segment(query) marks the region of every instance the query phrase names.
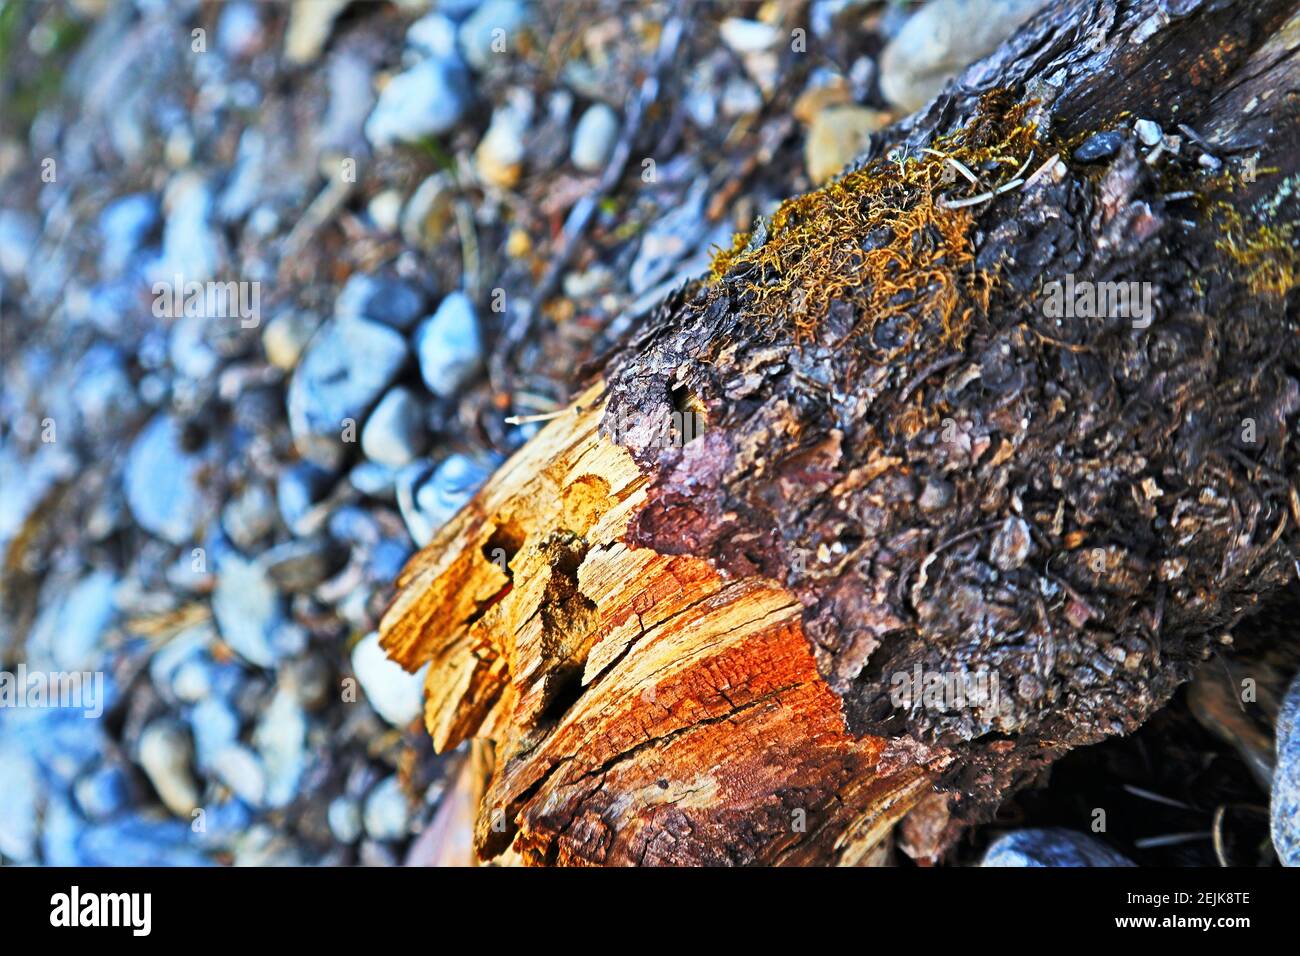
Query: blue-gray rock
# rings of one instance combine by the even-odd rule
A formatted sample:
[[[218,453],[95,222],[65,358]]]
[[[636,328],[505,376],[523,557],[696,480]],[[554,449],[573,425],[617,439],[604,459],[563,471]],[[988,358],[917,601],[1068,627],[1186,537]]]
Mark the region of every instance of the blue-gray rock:
[[[265,326],[262,336],[263,349],[269,363],[285,371],[290,371],[295,367],[319,325],[319,321],[315,316],[295,310],[288,310],[277,315]]]
[[[1088,835],[1060,828],[1015,830],[998,838],[986,850],[981,866],[988,867],[1131,867],[1135,865],[1121,854]]]
[[[407,48],[419,56],[441,59],[459,59],[459,53],[456,41],[457,28],[455,22],[442,11],[436,11],[425,15],[413,23],[408,30],[405,39]]]
[[[1272,840],[1279,858],[1285,867],[1300,867],[1300,675],[1290,685],[1280,710],[1276,727],[1276,761],[1272,786],[1270,810]]]
[[[289,420],[296,447],[303,456],[327,467],[337,467],[345,455],[345,435],[352,435],[355,441],[365,414],[397,376],[407,358],[406,342],[398,332],[380,323],[356,318],[340,318],[329,321],[315,336],[294,372],[288,395]]]
[[[574,131],[570,155],[572,163],[579,169],[589,172],[597,172],[603,170],[615,145],[619,130],[619,119],[614,110],[605,103],[597,103],[588,108],[581,117]]]
[[[264,30],[256,5],[250,2],[239,1],[224,5],[217,23],[217,43],[220,50],[228,56],[235,58],[243,58],[251,55],[261,47],[264,39]]]
[[[239,718],[229,703],[218,697],[209,697],[196,705],[189,715],[189,721],[195,745],[196,764],[202,768],[210,767],[217,754],[237,740],[239,732]]]
[[[206,866],[211,862],[190,844],[191,829],[188,821],[159,819],[137,813],[85,829],[77,843],[82,865],[111,867],[176,866]]]
[[[199,803],[198,789],[191,771],[192,746],[190,737],[183,726],[167,718],[159,718],[145,727],[141,734],[138,747],[138,761],[165,806],[176,816],[188,819],[190,813]]]
[[[516,0],[486,0],[461,24],[458,34],[460,48],[467,62],[476,70],[483,71],[491,65],[495,56],[505,56],[516,52],[514,42],[516,35],[527,22],[529,11],[525,4]]]
[[[137,523],[148,532],[173,544],[183,544],[192,540],[205,515],[205,503],[199,487],[199,475],[204,463],[202,458],[182,446],[180,425],[169,416],[160,415],[150,421],[133,444],[125,465],[124,488],[128,506]]]
[[[397,470],[373,461],[361,461],[348,473],[348,481],[360,493],[367,496],[389,500],[393,500]]]
[[[428,665],[413,674],[389,658],[381,646],[378,632],[372,632],[356,644],[351,657],[353,671],[371,707],[388,723],[401,729],[409,725],[423,712],[423,689],[425,672]]]
[[[39,225],[35,217],[23,211],[11,209],[0,209],[0,275],[13,279],[22,276],[31,261],[33,251],[40,235]]]
[[[104,820],[124,809],[130,801],[129,781],[126,772],[117,764],[104,764],[77,780],[74,786],[74,797],[83,814],[92,821]]]
[[[246,487],[226,504],[222,512],[222,528],[236,547],[245,551],[253,550],[274,528],[277,511],[275,498],[263,483],[255,482]]]
[[[423,314],[425,296],[417,286],[398,277],[357,273],[348,278],[336,300],[335,307],[336,316],[368,319],[403,330],[410,328]]]
[[[307,757],[306,748],[307,718],[295,695],[290,690],[280,689],[276,694],[258,724],[253,741],[266,774],[265,805],[274,808],[284,807],[298,795],[299,783],[306,768]]]
[[[49,795],[42,818],[41,837],[41,853],[43,865],[54,867],[69,867],[82,865],[77,846],[77,840],[84,825],[71,800],[61,793],[56,792]]]
[[[434,314],[422,323],[416,333],[416,350],[422,377],[428,388],[438,397],[451,398],[476,375],[482,363],[482,341],[474,308],[468,297],[462,292],[449,293]]]
[[[33,862],[36,855],[38,832],[38,817],[43,801],[43,787],[38,766],[33,758],[14,741],[0,740],[0,854],[20,863]]]
[[[403,469],[398,475],[397,494],[399,508],[413,541],[421,547],[466,504],[492,473],[493,465],[456,453],[433,468],[426,462],[416,462]]]
[[[365,135],[372,145],[381,148],[400,142],[417,142],[427,137],[441,135],[456,125],[465,113],[473,97],[466,72],[457,61],[445,58],[425,60],[391,78],[381,92],[378,100],[365,125]]]
[[[212,189],[198,173],[181,173],[169,184],[165,197],[167,216],[163,231],[161,257],[152,270],[153,279],[171,286],[176,285],[178,276],[182,289],[185,283],[205,281],[216,278],[222,267],[225,256],[224,243],[210,221],[214,203]]]
[[[91,346],[78,361],[73,377],[72,396],[82,420],[83,431],[95,435],[112,431],[135,413],[139,406],[122,353],[111,345],[100,342]]]
[[[104,637],[115,616],[114,594],[116,579],[109,571],[95,571],[77,582],[49,604],[38,617],[28,638],[28,662],[67,672],[93,671],[101,665]]]
[[[253,807],[258,807],[262,804],[266,790],[266,779],[259,759],[253,751],[244,745],[234,744],[221,749],[213,758],[211,768],[216,778],[241,800]]]
[[[137,193],[124,196],[110,202],[101,213],[98,224],[102,250],[100,264],[101,273],[108,276],[119,274],[157,229],[160,219],[160,209],[157,197],[149,193]]]
[[[277,499],[282,519],[291,532],[298,536],[309,533],[316,522],[317,508],[329,494],[335,483],[335,478],[332,473],[309,462],[300,462],[281,471],[277,481]]]
[[[366,797],[363,815],[365,832],[375,840],[384,841],[398,840],[406,835],[410,820],[410,809],[408,799],[402,791],[398,778],[394,775],[379,782]]]
[[[355,843],[360,837],[362,832],[361,810],[356,801],[344,796],[340,796],[331,801],[327,811],[327,819],[332,833],[340,843],[349,844]]]
[[[428,439],[423,404],[410,390],[399,386],[391,390],[384,396],[368,418],[361,437],[362,451],[368,459],[391,468],[400,468],[418,457],[426,448]]]
[[[1079,162],[1094,162],[1111,157],[1118,151],[1124,140],[1123,134],[1117,131],[1102,131],[1089,136],[1073,153],[1073,158]]]
[[[279,590],[289,593],[305,593],[318,585],[342,567],[347,557],[330,539],[322,535],[285,541],[264,552],[258,559],[267,576]]]
[[[880,57],[880,86],[885,98],[908,113],[919,109],[941,90],[948,79],[970,64],[991,52],[1044,4],[1045,0],[934,0],[918,9],[886,47]]]
[[[230,556],[218,568],[217,584],[212,596],[212,610],[219,632],[226,643],[245,660],[260,667],[271,668],[276,664],[275,632],[285,623],[284,600],[261,564]]]

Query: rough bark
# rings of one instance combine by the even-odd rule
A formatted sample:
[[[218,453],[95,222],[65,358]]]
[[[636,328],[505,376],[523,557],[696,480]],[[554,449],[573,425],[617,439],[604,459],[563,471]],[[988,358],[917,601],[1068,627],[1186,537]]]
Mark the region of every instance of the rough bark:
[[[859,863],[878,858],[882,835],[920,802],[906,841],[933,857],[962,821],[977,818],[1067,750],[1137,728],[1191,673],[1215,641],[1295,575],[1300,354],[1294,310],[1298,23],[1293,2],[1150,1],[1065,3],[1043,13],[918,115],[878,137],[858,171],[788,206],[719,258],[716,274],[674,294],[569,412],[548,425],[408,567],[383,626],[385,647],[411,670],[429,661],[427,724],[439,749],[476,736],[496,743],[475,837],[480,855],[536,863]],[[1149,283],[1157,310],[1147,326],[1129,316],[1045,315],[1044,281]],[[995,675],[997,694],[953,708],[898,698],[898,675]],[[687,443],[664,442],[663,423],[699,412],[705,434]],[[1081,163],[1074,150],[1094,133],[1120,133],[1113,156]],[[1130,131],[1135,117],[1152,119],[1182,142],[1143,146]]]

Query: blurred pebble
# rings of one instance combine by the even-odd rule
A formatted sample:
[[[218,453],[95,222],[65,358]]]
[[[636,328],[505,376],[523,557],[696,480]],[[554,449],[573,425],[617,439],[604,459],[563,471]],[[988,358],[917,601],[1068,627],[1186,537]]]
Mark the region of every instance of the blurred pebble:
[[[272,636],[285,620],[283,600],[262,564],[232,556],[225,559],[218,570],[216,587],[212,596],[212,612],[223,640],[244,659],[260,667],[274,667],[277,655]]]
[[[361,811],[357,801],[341,796],[331,801],[328,810],[328,822],[332,833],[339,842],[350,845],[360,838],[362,831]]]
[[[401,788],[398,778],[394,775],[386,778],[377,784],[366,797],[363,815],[364,827],[367,834],[375,840],[392,841],[400,839],[406,835],[410,819],[410,810],[407,798]]]
[[[517,52],[514,42],[515,36],[528,20],[528,8],[517,0],[486,0],[461,24],[458,34],[460,48],[467,62],[476,70],[482,71],[489,67],[494,57],[509,55]]]
[[[155,819],[137,813],[85,829],[76,843],[82,866],[125,867],[170,866],[205,866],[210,862],[202,853],[188,844],[192,832],[188,821]]]
[[[410,282],[391,276],[354,273],[344,285],[335,302],[335,316],[368,319],[402,330],[409,329],[423,313],[425,298],[422,292]]]
[[[412,463],[399,473],[397,483],[397,496],[400,511],[413,541],[422,547],[465,505],[492,473],[492,466],[461,454],[453,454],[434,468],[423,462]]]
[[[34,862],[38,835],[38,815],[41,808],[42,786],[37,763],[16,742],[0,739],[0,854],[19,863]]]
[[[601,172],[606,165],[615,145],[619,130],[619,117],[611,107],[603,103],[596,103],[587,109],[580,118],[574,131],[570,158],[575,167],[586,172]]]
[[[351,654],[352,668],[371,707],[388,723],[400,729],[407,728],[423,711],[423,686],[428,664],[412,675],[388,656],[381,646],[378,632],[372,632],[356,644]]]
[[[254,734],[254,743],[265,768],[266,780],[265,802],[268,807],[276,808],[285,806],[297,796],[299,783],[306,766],[306,746],[307,718],[301,706],[293,694],[281,689],[276,694],[260,721]]]
[[[74,796],[82,812],[88,819],[96,821],[106,819],[128,806],[130,794],[128,778],[125,771],[117,764],[104,764],[93,771],[79,778],[74,785]]]
[[[173,544],[182,544],[191,541],[204,515],[205,505],[198,483],[204,460],[183,448],[180,426],[172,417],[161,415],[154,418],[137,437],[127,456],[123,482],[128,506],[137,523],[147,531]]]
[[[239,718],[229,703],[219,697],[209,697],[199,702],[190,713],[189,720],[195,745],[196,763],[202,768],[210,767],[217,754],[237,740],[239,729]]]
[[[258,757],[248,747],[238,744],[233,744],[222,749],[212,758],[211,769],[217,779],[232,791],[236,796],[253,807],[260,807],[265,797],[266,780]]]
[[[1280,709],[1276,729],[1276,748],[1277,758],[1273,779],[1270,808],[1271,832],[1274,847],[1283,865],[1289,867],[1300,867],[1300,675],[1291,684]]]
[[[852,105],[833,105],[822,109],[812,118],[805,143],[805,162],[810,179],[816,184],[824,183],[842,170],[859,155],[866,146],[871,134],[882,128],[888,120],[887,114]]]
[[[382,148],[398,143],[409,143],[445,133],[458,123],[470,105],[471,93],[467,77],[459,63],[446,59],[427,59],[406,71],[391,77],[380,93],[378,101],[365,124],[366,137],[375,148]]]
[[[389,391],[381,400],[369,417],[361,436],[362,451],[368,459],[394,469],[404,466],[420,455],[426,448],[428,439],[424,409],[419,399],[409,390],[399,386]]]
[[[148,193],[135,193],[118,198],[106,205],[99,218],[98,223],[102,249],[100,267],[102,275],[115,275],[123,269],[157,227],[160,220],[160,210],[157,197]]]
[[[294,310],[290,310],[279,314],[265,325],[262,335],[262,343],[267,359],[272,365],[285,371],[290,371],[295,367],[320,323],[314,316]]]
[[[934,0],[918,9],[884,50],[880,58],[880,88],[886,99],[908,113],[919,109],[941,90],[946,82],[969,64],[991,52],[1044,4],[1045,0]]]
[[[416,333],[415,345],[422,378],[432,393],[443,398],[451,398],[477,374],[482,362],[482,342],[474,307],[464,292],[456,291],[445,297],[434,314],[422,323]]]
[[[198,791],[190,769],[191,761],[191,745],[189,736],[181,726],[168,719],[159,719],[146,726],[141,734],[138,746],[138,762],[166,807],[176,816],[188,819],[191,812],[198,804]]]
[[[987,848],[981,864],[985,867],[1130,867],[1135,865],[1122,855],[1090,836],[1061,828],[1016,830],[1001,836]]]
[[[258,560],[267,576],[278,590],[290,593],[304,593],[313,589],[341,567],[347,557],[325,536],[313,536],[284,542],[263,553]]]
[[[249,485],[227,503],[222,512],[222,527],[236,547],[245,551],[252,551],[273,529],[277,514],[275,498],[263,483],[257,482]]]
[[[281,517],[290,531],[299,536],[310,533],[316,521],[317,507],[327,498],[336,481],[332,473],[309,462],[299,462],[283,469],[278,476],[276,495]]]
[[[304,457],[328,467],[337,467],[345,453],[345,439],[350,435],[356,441],[365,413],[397,375],[407,358],[406,343],[400,334],[386,325],[358,318],[331,319],[313,339],[293,374],[288,393],[289,422],[296,447]]]

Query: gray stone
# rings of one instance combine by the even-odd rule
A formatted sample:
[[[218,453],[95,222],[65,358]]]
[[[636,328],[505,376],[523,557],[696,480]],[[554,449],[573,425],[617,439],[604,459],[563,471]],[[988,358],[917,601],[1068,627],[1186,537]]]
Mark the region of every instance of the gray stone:
[[[158,820],[135,814],[85,829],[76,843],[82,865],[111,867],[176,866],[206,866],[211,862],[188,843],[191,835],[190,823],[177,820]]]
[[[424,462],[413,463],[398,474],[397,497],[400,511],[413,541],[420,546],[427,544],[438,530],[460,510],[493,472],[489,464],[458,454],[449,457],[435,468]]]
[[[351,654],[352,668],[371,707],[388,723],[399,728],[405,728],[422,713],[424,676],[428,665],[412,675],[391,659],[380,645],[378,632],[372,632],[356,644]]]
[[[249,485],[227,503],[222,512],[222,527],[236,547],[245,551],[253,550],[274,528],[277,514],[275,498],[263,483],[258,482]]]
[[[332,833],[339,842],[346,844],[353,844],[360,838],[362,831],[361,809],[356,801],[346,797],[341,796],[334,799],[328,807],[327,818]]]
[[[240,744],[233,744],[222,749],[212,759],[211,768],[216,778],[242,800],[253,807],[260,807],[265,797],[266,789],[266,778],[257,755],[249,748]]]
[[[442,12],[436,11],[427,14],[412,24],[407,32],[405,41],[408,48],[421,56],[439,59],[460,58],[456,40],[457,27],[455,23]]]
[[[335,316],[368,319],[403,330],[409,329],[422,315],[425,303],[424,294],[413,284],[397,277],[356,273],[349,277],[335,302]]]
[[[422,323],[416,334],[416,349],[422,378],[432,392],[442,398],[451,398],[476,375],[482,363],[482,341],[474,308],[468,297],[462,292],[456,291],[447,296],[433,315]]]
[[[258,725],[253,740],[266,774],[265,805],[274,808],[286,806],[298,795],[299,783],[306,768],[306,748],[307,718],[294,693],[282,689],[277,692]]]
[[[14,741],[0,740],[0,854],[20,863],[33,863],[36,853],[38,830],[38,816],[42,803],[43,787],[38,766],[31,756]]]
[[[29,663],[69,672],[95,670],[102,664],[103,639],[115,616],[114,593],[116,579],[110,572],[101,570],[90,574],[62,592],[59,598],[44,609],[34,624],[27,643]]]
[[[597,103],[588,108],[581,117],[574,131],[570,155],[571,162],[578,168],[588,172],[598,172],[604,169],[617,140],[619,129],[619,118],[613,109],[604,103]]]
[[[212,596],[213,615],[223,640],[244,659],[260,667],[270,668],[275,665],[277,655],[274,641],[275,633],[285,620],[283,599],[262,565],[229,555],[218,569],[217,584]]]
[[[157,720],[145,727],[141,734],[138,746],[138,762],[168,810],[176,816],[188,819],[190,814],[199,804],[198,790],[190,769],[192,752],[190,737],[181,725],[165,718]]]
[[[1300,675],[1290,685],[1279,713],[1276,729],[1276,761],[1272,786],[1270,809],[1271,830],[1274,847],[1283,865],[1289,867],[1300,867]]]
[[[467,76],[458,62],[447,59],[428,59],[391,78],[381,91],[378,101],[365,124],[365,136],[377,149],[401,142],[416,142],[427,137],[441,135],[456,125],[465,113],[471,101],[471,92]]]
[[[276,495],[281,517],[290,531],[299,536],[311,533],[317,525],[325,521],[322,504],[335,484],[335,479],[332,473],[309,462],[300,462],[283,470],[278,477]]]
[[[981,866],[988,867],[1131,867],[1135,865],[1127,858],[1090,836],[1061,828],[1015,830],[998,838],[986,850]]]
[[[527,21],[529,12],[527,6],[517,0],[486,0],[461,24],[458,34],[460,48],[467,62],[476,70],[482,71],[489,67],[496,56],[506,56],[515,51],[514,38]]]
[[[315,316],[293,310],[279,314],[265,325],[262,336],[263,349],[269,363],[285,371],[290,371],[295,367],[320,323]]]
[[[366,797],[363,816],[365,831],[373,839],[381,841],[391,841],[400,839],[406,835],[410,820],[410,809],[408,799],[402,791],[398,778],[394,775],[379,782]]]
[[[160,221],[160,209],[157,197],[149,193],[138,193],[127,195],[111,201],[100,214],[98,225],[101,242],[101,274],[114,275],[120,272],[140,249],[157,228]]]
[[[289,389],[288,402],[289,420],[296,447],[303,456],[326,467],[337,467],[345,453],[344,435],[358,431],[366,413],[400,371],[407,358],[406,342],[399,333],[382,324],[358,318],[343,318],[330,320],[313,339],[295,371]]]
[[[239,732],[239,719],[232,707],[224,700],[218,697],[208,697],[197,704],[190,713],[189,720],[195,745],[196,763],[203,768],[210,767],[217,754],[237,740]]]
[[[0,209],[0,275],[16,280],[23,275],[32,259],[32,255],[40,234],[39,224],[35,218],[26,212],[10,209]]]
[[[185,283],[206,281],[217,277],[225,258],[224,244],[210,222],[214,201],[211,189],[197,173],[182,173],[168,185],[165,198],[167,216],[163,231],[162,257],[153,270],[153,278],[173,286],[179,280],[182,292]]]
[[[423,404],[410,390],[399,386],[389,391],[371,413],[362,432],[362,451],[368,459],[391,468],[399,468],[411,462],[425,450],[428,440]]]
[[[204,463],[201,457],[185,449],[181,443],[181,426],[169,416],[159,415],[147,424],[132,446],[125,465],[124,488],[128,506],[137,523],[147,531],[173,544],[183,544],[192,540],[204,516],[205,506],[198,484],[200,471]]]
[[[995,49],[1044,4],[1045,0],[933,0],[915,12],[880,55],[880,90],[890,102],[908,112],[919,109],[941,90],[949,78]]]
[[[1096,133],[1089,137],[1074,151],[1073,158],[1079,162],[1094,162],[1108,158],[1118,151],[1123,142],[1123,135],[1117,131],[1104,131]]]
[[[259,561],[267,575],[279,590],[291,593],[305,593],[317,586],[340,568],[347,557],[325,536],[313,536],[306,538],[291,540],[275,546],[261,555]]]
[[[105,764],[75,781],[74,792],[77,804],[88,819],[96,821],[106,819],[128,806],[130,797],[129,781],[125,771],[117,764]]]

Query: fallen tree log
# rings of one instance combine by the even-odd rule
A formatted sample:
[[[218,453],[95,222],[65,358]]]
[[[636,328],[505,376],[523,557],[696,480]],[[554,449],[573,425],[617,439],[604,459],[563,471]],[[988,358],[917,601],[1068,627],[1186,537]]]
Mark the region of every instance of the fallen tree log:
[[[1295,305],[1299,17],[1292,2],[1103,1],[1064,3],[1044,12],[918,114],[876,138],[860,165],[819,191],[795,198],[716,258],[714,272],[671,296],[566,412],[547,425],[406,568],[382,627],[384,647],[411,671],[428,662],[426,723],[439,750],[478,738],[483,778],[475,841],[480,858],[543,864],[860,864],[879,859],[882,837],[911,810],[910,851],[928,857],[1069,749],[1134,730],[1184,682],[1218,639],[1297,574],[1300,354]]]

